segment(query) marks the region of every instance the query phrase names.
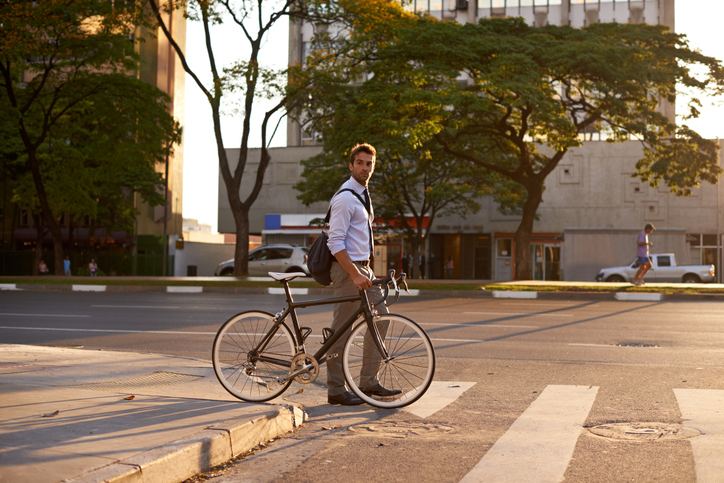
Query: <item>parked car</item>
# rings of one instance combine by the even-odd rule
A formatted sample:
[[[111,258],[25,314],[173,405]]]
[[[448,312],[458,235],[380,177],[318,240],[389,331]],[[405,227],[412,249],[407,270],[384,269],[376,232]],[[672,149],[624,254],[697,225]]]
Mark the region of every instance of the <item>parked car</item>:
[[[645,276],[645,281],[650,282],[678,282],[689,283],[712,282],[716,282],[715,269],[714,265],[693,265],[677,266],[674,254],[661,254],[649,255],[652,262],[652,268]],[[632,263],[626,266],[615,267],[602,269],[597,275],[596,280],[610,282],[631,282],[639,268],[638,257]]]
[[[276,245],[263,246],[250,251],[248,257],[248,271],[249,275],[260,276],[264,276],[271,272],[303,272],[308,275],[310,275],[307,265],[308,254],[308,247],[278,244]],[[234,258],[219,264],[215,272],[216,276],[232,275],[234,268]]]

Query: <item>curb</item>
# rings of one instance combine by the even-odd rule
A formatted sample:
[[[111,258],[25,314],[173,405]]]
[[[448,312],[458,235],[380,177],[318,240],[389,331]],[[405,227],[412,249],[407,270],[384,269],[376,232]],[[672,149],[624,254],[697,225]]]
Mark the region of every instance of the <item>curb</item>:
[[[221,422],[174,442],[112,464],[66,481],[70,483],[175,483],[193,477],[248,451],[261,442],[265,442],[283,435],[295,429],[308,419],[306,413],[294,406],[281,406],[268,414],[254,420],[238,419]]]

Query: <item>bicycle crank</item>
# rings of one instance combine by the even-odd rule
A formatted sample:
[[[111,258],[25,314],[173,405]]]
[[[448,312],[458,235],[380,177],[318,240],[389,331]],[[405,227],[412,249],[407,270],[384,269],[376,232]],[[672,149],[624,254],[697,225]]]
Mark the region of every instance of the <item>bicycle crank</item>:
[[[302,353],[298,354],[292,359],[290,373],[286,380],[295,379],[298,383],[307,384],[314,382],[318,376],[319,372],[319,363],[312,355]]]

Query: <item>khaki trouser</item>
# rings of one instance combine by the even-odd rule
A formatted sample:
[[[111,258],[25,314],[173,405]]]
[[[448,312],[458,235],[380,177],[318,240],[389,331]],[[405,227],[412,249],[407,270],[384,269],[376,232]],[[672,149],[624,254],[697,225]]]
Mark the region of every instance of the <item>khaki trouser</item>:
[[[327,364],[328,376],[327,374],[328,395],[332,396],[341,394],[347,390],[342,363],[344,345],[351,330],[351,328],[329,349],[328,354],[338,353],[338,357],[328,360]],[[360,387],[371,387],[378,383],[376,376],[381,362],[380,354],[369,337],[365,337],[363,365],[362,372],[363,377],[360,382]],[[334,297],[341,297],[357,295],[359,291],[349,275],[339,263],[333,262],[330,273],[333,283]],[[336,331],[359,307],[359,302],[347,302],[334,305],[334,318],[331,328]],[[388,313],[387,307],[382,300],[382,291],[376,286],[366,292],[371,301],[380,301],[376,306],[379,313],[384,314]],[[371,268],[357,265],[360,272],[372,280],[374,276]],[[385,336],[387,324],[378,324],[385,327],[379,327],[381,337]]]

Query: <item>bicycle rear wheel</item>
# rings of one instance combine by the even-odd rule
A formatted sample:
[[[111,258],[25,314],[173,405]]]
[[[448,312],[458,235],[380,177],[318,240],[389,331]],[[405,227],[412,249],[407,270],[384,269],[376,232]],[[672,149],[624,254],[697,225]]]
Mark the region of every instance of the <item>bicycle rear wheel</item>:
[[[397,408],[411,404],[423,395],[432,381],[435,369],[435,355],[433,346],[427,334],[417,323],[403,316],[387,314],[374,321],[389,355],[389,361],[383,360],[368,330],[367,324],[364,320],[355,327],[345,344],[343,359],[343,367],[348,384],[355,394],[371,405],[383,408]],[[399,392],[394,395],[386,396],[369,392],[369,386],[378,383],[386,389]]]
[[[284,392],[291,382],[288,378],[292,359],[295,354],[294,338],[286,325],[282,322],[269,337],[263,346],[259,346],[274,327],[273,315],[263,312],[251,311],[235,315],[221,326],[215,338],[212,351],[213,368],[219,381],[226,390],[236,397],[245,401],[260,402],[272,399]]]

